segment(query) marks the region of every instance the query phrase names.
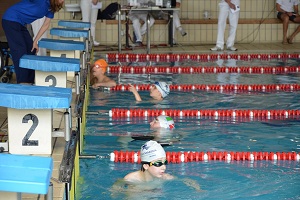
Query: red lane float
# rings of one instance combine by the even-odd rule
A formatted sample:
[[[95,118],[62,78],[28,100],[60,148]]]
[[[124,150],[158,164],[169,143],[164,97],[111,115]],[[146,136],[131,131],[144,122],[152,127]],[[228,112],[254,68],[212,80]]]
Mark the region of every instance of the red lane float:
[[[260,85],[256,84],[251,85],[245,84],[239,84],[233,85],[234,84],[223,85],[219,85],[221,84],[216,85],[210,84],[211,85],[201,84],[183,84],[179,85],[170,85],[170,90],[173,91],[190,91],[194,90],[211,91],[257,91],[261,92],[268,91],[268,92],[275,91],[296,91],[300,90],[300,84],[272,84]],[[110,90],[117,91],[129,91],[129,85],[117,85],[117,86],[110,88]],[[138,91],[147,91],[149,90],[151,85],[149,84],[141,84],[139,85],[134,85]]]
[[[116,74],[114,73],[133,74],[203,74],[212,73],[216,74],[221,73],[228,73],[251,74],[279,74],[296,73],[300,72],[300,66],[249,66],[229,67],[221,66],[223,67],[215,66],[175,66],[171,67],[167,66],[115,66],[109,66],[106,73]]]
[[[166,157],[169,163],[173,163],[192,162],[209,161],[213,160],[226,161],[246,161],[269,160],[281,160],[300,161],[300,153],[292,152],[166,152]],[[115,151],[110,154],[110,160],[116,162],[122,162],[141,163],[140,152],[128,151]]]
[[[189,110],[164,109],[154,109],[156,110],[148,109],[132,109],[112,108],[109,112],[109,116],[117,118],[124,117],[155,117],[161,115],[167,115],[173,117],[216,117],[214,118],[223,117],[231,117],[236,118],[234,117],[255,118],[265,118],[270,119],[285,118],[296,117],[300,116],[300,110],[247,110],[225,109],[221,109],[213,110],[215,109],[207,110],[199,110],[195,109]]]
[[[241,60],[250,60],[257,59],[261,60],[280,59],[296,59],[300,58],[300,54],[295,53],[288,54],[290,53],[284,53],[276,54],[278,53],[270,54],[215,54],[165,54],[167,53],[161,54],[138,54],[116,53],[109,53],[107,54],[106,55],[106,59],[110,62],[119,61],[130,62],[137,61],[135,62],[142,61],[154,61],[158,62],[163,61],[168,61],[168,62],[192,60],[197,61],[208,61],[221,59],[226,60],[230,59]]]

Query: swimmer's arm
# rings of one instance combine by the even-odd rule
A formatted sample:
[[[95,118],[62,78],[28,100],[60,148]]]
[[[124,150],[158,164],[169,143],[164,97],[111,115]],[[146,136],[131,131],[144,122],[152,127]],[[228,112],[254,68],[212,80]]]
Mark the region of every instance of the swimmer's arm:
[[[105,77],[105,79],[101,82],[97,82],[93,84],[93,89],[94,87],[98,88],[96,87],[102,87],[100,86],[105,87],[112,87],[116,86],[116,82],[114,80],[109,78],[110,77]]]
[[[134,94],[136,101],[142,101],[142,100],[139,94],[136,89],[133,85],[129,84],[129,91],[130,91]]]
[[[172,180],[176,178],[176,177],[173,176],[169,174],[164,174],[163,179],[166,180]]]
[[[183,183],[189,187],[190,187],[194,189],[198,192],[203,192],[203,190],[199,187],[201,186],[197,183],[198,182],[189,178],[183,178],[185,179],[180,179]],[[164,174],[164,179],[167,180],[171,180],[176,179],[178,178],[169,174]]]
[[[116,86],[116,82],[112,79],[111,79],[108,77],[105,78],[102,82],[98,82],[96,77],[92,78],[94,79],[90,79],[92,80],[90,81],[93,88],[96,89],[100,87],[110,87],[108,88]]]
[[[124,193],[126,190],[126,181],[123,179],[118,179],[112,186],[109,190],[111,192],[111,196],[113,197],[119,195],[117,194]]]
[[[133,184],[131,182],[125,179],[118,179],[112,186],[110,189],[110,191],[112,194],[113,196],[115,193],[126,192],[128,188],[131,188],[131,184]]]
[[[200,187],[200,186],[197,181],[187,178],[183,178],[185,179],[182,179],[183,183],[189,187],[193,188],[194,189],[198,192],[203,192],[203,191]]]

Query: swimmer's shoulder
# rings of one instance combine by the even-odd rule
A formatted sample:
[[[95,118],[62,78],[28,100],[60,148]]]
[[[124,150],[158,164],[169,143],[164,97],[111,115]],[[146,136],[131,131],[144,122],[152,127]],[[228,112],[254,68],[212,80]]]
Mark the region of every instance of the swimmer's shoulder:
[[[140,173],[142,172],[138,171],[134,171],[136,172],[132,172],[128,174],[124,177],[124,180],[127,182],[141,182],[141,175]]]
[[[168,174],[164,174],[163,177],[164,180],[171,180],[176,178],[172,175]]]

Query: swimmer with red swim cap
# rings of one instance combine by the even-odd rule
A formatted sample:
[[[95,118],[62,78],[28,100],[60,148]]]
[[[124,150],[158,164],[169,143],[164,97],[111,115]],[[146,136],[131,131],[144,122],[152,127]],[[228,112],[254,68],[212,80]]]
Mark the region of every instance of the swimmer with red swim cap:
[[[93,88],[96,89],[100,87],[112,87],[116,86],[116,82],[105,75],[108,65],[106,61],[103,59],[98,59],[94,64],[91,69],[91,73],[92,77],[90,83]]]
[[[160,101],[167,97],[170,92],[170,89],[168,84],[164,82],[156,82],[150,86],[150,95],[154,100],[158,100]],[[130,91],[134,94],[136,101],[142,101],[142,100],[137,90],[133,85],[129,84],[129,91]]]

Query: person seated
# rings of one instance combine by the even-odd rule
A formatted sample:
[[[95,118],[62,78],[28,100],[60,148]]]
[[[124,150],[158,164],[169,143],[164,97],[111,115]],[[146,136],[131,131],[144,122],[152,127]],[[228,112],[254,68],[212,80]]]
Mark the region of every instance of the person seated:
[[[287,33],[289,22],[290,21],[292,21],[296,23],[300,23],[300,16],[298,13],[298,4],[299,4],[298,0],[276,0],[276,4],[277,16],[278,19],[282,20],[283,24],[283,39],[282,43],[284,44],[288,44],[288,43],[292,44],[293,42],[294,37],[300,32],[300,27],[298,26],[297,28],[289,38],[287,37]]]
[[[175,30],[177,29],[179,32],[183,37],[187,35],[187,32],[182,28],[179,15],[179,11],[178,10],[174,10],[176,11],[173,11],[173,44],[176,44],[176,41],[174,35],[175,37]],[[181,4],[181,0],[176,0],[176,8],[180,8]],[[164,19],[168,19],[169,13],[163,12],[162,11],[163,17]]]
[[[134,46],[142,46],[142,38],[145,33],[146,33],[147,29],[147,18],[148,14],[149,14],[150,17],[149,29],[150,28],[151,28],[155,21],[155,20],[151,14],[148,13],[149,12],[147,11],[140,11],[142,10],[137,11],[131,10],[128,16],[132,23],[133,28],[136,40],[134,42]],[[143,4],[147,4],[149,2],[146,0],[137,0],[138,4],[143,5]],[[143,25],[141,25],[141,20],[143,23]]]
[[[299,25],[294,32],[293,32],[291,36],[287,38],[287,42],[290,44],[293,44],[293,40],[296,35],[300,32],[300,25]]]
[[[163,82],[155,82],[154,84],[150,86],[150,96],[155,100],[161,101],[169,94],[170,90],[169,85],[167,83]],[[142,101],[142,100],[138,92],[134,86],[130,84],[129,85],[129,91],[130,91],[134,94],[136,101]]]
[[[96,61],[91,69],[91,73],[92,77],[90,81],[92,88],[96,89],[100,87],[112,87],[116,86],[116,82],[105,75],[108,65],[106,61],[104,59],[100,59]]]

